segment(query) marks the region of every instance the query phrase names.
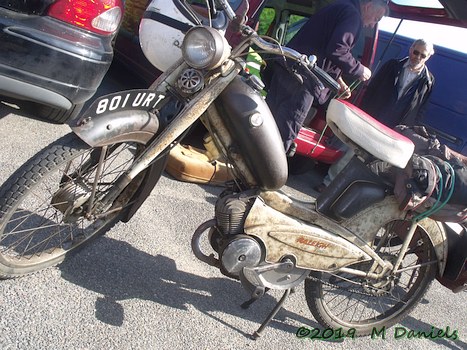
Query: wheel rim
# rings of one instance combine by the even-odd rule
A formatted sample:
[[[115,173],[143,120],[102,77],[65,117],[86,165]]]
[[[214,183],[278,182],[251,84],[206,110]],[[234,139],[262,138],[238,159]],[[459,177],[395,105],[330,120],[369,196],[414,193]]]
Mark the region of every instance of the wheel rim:
[[[85,218],[85,208],[90,197],[90,191],[96,183],[95,199],[101,198],[121,174],[127,170],[143,146],[133,143],[120,143],[108,148],[102,169],[101,175],[96,182],[95,177],[97,168],[96,157],[102,149],[90,149],[77,151],[69,158],[59,163],[42,177],[36,174],[37,179],[33,185],[29,187],[17,201],[7,217],[3,217],[2,234],[0,238],[0,255],[5,265],[15,267],[30,267],[34,265],[59,258],[69,251],[79,246],[86,241],[100,233],[105,226],[115,221],[121,211],[122,206],[127,202],[138,186],[126,190],[114,203],[112,208],[117,207],[121,209],[110,210],[111,214],[102,213],[100,217],[92,216]]]
[[[311,280],[318,284],[321,306],[331,324],[335,322],[345,327],[358,329],[372,326],[393,324],[397,321],[397,317],[411,309],[423,295],[427,285],[431,282],[435,263],[434,252],[428,238],[424,232],[417,230],[416,234],[410,245],[409,251],[404,258],[401,268],[409,268],[422,262],[432,262],[433,265],[427,265],[408,269],[396,275],[384,280],[374,281],[348,274],[316,274],[311,276]],[[401,221],[394,221],[384,226],[379,232],[375,240],[375,245],[380,245],[379,252],[381,257],[394,263],[401,246],[401,241],[396,233],[407,226]],[[362,270],[368,270],[367,262],[350,267]]]

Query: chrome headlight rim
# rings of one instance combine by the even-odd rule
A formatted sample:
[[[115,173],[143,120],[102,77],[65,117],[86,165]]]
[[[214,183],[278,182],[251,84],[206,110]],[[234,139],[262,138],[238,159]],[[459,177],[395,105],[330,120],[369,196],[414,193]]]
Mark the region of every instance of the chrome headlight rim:
[[[185,35],[182,45],[182,55],[186,63],[193,68],[202,70],[205,69],[213,69],[219,67],[228,57],[230,55],[231,49],[226,39],[218,30],[205,26],[197,26],[188,30],[188,31]]]

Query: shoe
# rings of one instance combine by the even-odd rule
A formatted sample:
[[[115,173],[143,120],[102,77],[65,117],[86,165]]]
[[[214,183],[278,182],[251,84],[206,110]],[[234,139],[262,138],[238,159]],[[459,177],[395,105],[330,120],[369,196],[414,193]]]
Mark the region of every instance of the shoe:
[[[322,193],[327,186],[323,183],[320,184],[312,188],[317,192],[320,193]]]
[[[287,152],[286,151],[286,156],[289,157],[293,157],[295,155],[297,148],[297,143],[293,142],[292,143],[289,148]]]

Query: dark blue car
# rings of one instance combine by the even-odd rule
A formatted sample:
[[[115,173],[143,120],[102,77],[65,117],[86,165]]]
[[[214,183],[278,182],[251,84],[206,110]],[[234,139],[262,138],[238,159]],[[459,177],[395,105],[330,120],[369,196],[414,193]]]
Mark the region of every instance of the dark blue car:
[[[44,120],[56,123],[62,123],[75,116],[81,109],[85,102],[93,96],[106,73],[113,59],[113,40],[120,26],[123,15],[123,0],[82,0],[78,1],[58,0],[37,0],[33,1],[13,0],[0,0],[0,100],[11,100],[33,107],[34,116]]]

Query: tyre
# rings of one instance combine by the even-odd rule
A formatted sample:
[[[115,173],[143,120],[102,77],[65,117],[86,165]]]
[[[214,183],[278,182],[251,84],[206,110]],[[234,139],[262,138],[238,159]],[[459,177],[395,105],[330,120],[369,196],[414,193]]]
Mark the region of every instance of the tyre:
[[[379,280],[375,280],[347,273],[329,273],[313,272],[305,282],[305,293],[308,306],[315,319],[322,325],[333,329],[341,329],[351,336],[364,336],[380,330],[384,327],[388,328],[397,323],[409,314],[427,291],[437,272],[437,261],[432,243],[423,229],[417,228],[416,232],[402,261],[400,268],[401,272],[389,275]],[[374,238],[373,247],[380,257],[394,264],[402,245],[402,240],[397,233],[406,232],[411,223],[403,220],[393,220],[384,224]],[[371,268],[372,261],[350,266],[351,268],[366,272]]]
[[[75,134],[68,134],[44,149],[27,162],[10,177],[0,189],[0,278],[11,278],[34,272],[61,263],[65,256],[93,238],[109,230],[123,214],[127,204],[140,186],[144,173],[140,174],[119,195],[113,203],[104,207],[101,200],[118,179],[129,167],[146,146],[125,140],[106,148],[92,148],[79,139]]]
[[[32,113],[42,120],[55,124],[63,124],[77,116],[82,109],[85,104],[74,104],[71,108],[67,110],[65,109],[55,108],[43,105],[38,105]]]

